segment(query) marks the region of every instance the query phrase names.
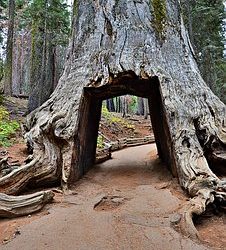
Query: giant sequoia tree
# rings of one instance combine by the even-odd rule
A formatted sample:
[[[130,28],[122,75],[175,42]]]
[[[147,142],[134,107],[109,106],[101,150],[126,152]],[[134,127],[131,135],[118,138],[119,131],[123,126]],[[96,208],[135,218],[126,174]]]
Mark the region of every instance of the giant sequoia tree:
[[[26,21],[30,22],[32,35],[31,62],[31,76],[30,83],[31,83],[28,107],[30,113],[31,112],[45,102],[49,97],[53,91],[56,85],[57,73],[57,67],[56,63],[57,57],[57,46],[61,45],[65,47],[68,43],[69,25],[69,16],[68,7],[63,0],[33,0],[27,8],[27,14]]]
[[[30,114],[27,120],[27,132],[25,136],[29,147],[33,153],[33,159],[26,165],[12,171],[0,179],[0,191],[9,194],[19,193],[26,185],[47,185],[61,181],[64,188],[84,174],[93,164],[95,156],[96,141],[100,116],[102,100],[125,94],[132,94],[149,99],[151,118],[159,156],[169,167],[178,179],[181,185],[192,198],[187,205],[180,222],[184,230],[190,233],[196,233],[191,218],[194,213],[199,214],[205,211],[207,205],[215,201],[221,202],[226,200],[226,190],[225,182],[220,180],[215,173],[218,168],[225,166],[226,154],[226,107],[211,91],[204,82],[197,67],[190,42],[181,17],[179,0],[118,0],[92,1],[75,1],[75,15],[72,38],[63,75],[56,89],[47,102]]]
[[[9,1],[8,12],[9,12],[8,19],[9,17],[8,24],[7,45],[6,52],[7,50],[6,56],[6,60],[4,72],[4,91],[5,95],[11,96],[12,94],[12,77],[13,59],[13,46],[14,28],[15,2],[15,0],[11,0]]]

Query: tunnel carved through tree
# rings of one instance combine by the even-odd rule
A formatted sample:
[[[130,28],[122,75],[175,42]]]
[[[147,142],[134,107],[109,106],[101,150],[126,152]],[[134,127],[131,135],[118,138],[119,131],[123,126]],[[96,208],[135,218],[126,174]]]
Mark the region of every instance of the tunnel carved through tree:
[[[164,121],[164,109],[162,103],[158,77],[152,77],[149,79],[141,79],[132,72],[126,72],[124,74],[115,79],[110,83],[104,86],[98,87],[85,87],[82,100],[78,125],[78,136],[76,139],[79,154],[78,158],[79,174],[81,176],[87,172],[94,164],[95,160],[96,146],[99,124],[101,113],[102,101],[114,97],[128,94],[141,97],[148,99],[151,121],[156,142],[159,156],[167,165],[172,171],[175,176],[177,174],[171,158],[171,153],[167,144],[170,139],[168,135],[169,130],[166,121]]]

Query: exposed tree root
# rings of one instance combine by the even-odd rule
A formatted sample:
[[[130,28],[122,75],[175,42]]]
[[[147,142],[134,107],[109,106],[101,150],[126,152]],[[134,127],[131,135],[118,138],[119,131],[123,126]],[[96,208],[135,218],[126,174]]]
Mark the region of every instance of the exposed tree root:
[[[213,203],[219,204],[217,205],[220,206],[222,205],[224,207],[226,203],[226,191],[225,182],[218,179],[219,180],[215,180],[215,184],[205,188],[201,189],[198,191],[196,196],[194,197],[183,206],[179,211],[180,215],[181,215],[180,220],[177,226],[179,226],[181,232],[185,235],[192,238],[199,238],[199,235],[193,221],[194,215],[198,215],[198,216],[202,214],[206,211],[207,206]]]
[[[0,178],[0,192],[8,194],[18,194],[27,184],[34,174],[34,167],[38,160],[36,158],[29,163],[23,166],[17,168],[13,170],[8,174]]]
[[[1,162],[1,169],[2,169],[1,173],[5,173],[0,179],[0,217],[8,218],[26,215],[36,212],[42,209],[46,203],[51,202],[55,194],[51,191],[47,191],[37,192],[32,194],[19,196],[11,196],[17,194],[21,192],[35,176],[35,174],[37,171],[37,167],[39,166],[38,161],[38,157],[32,160],[24,166],[19,166],[13,167],[8,163],[5,157]],[[43,168],[39,168],[41,172]]]
[[[43,208],[45,204],[51,202],[55,194],[51,191],[40,191],[42,192],[37,192],[33,194],[26,195],[20,196],[9,196],[5,194],[0,193],[0,218],[9,218],[27,215],[39,211]]]
[[[198,232],[194,224],[193,219],[194,215],[200,215],[206,210],[206,206],[214,200],[214,197],[208,189],[202,189],[204,190],[200,190],[197,196],[193,198],[188,202],[180,209],[181,219],[179,223],[179,225],[180,229],[183,234],[192,238],[199,238]]]

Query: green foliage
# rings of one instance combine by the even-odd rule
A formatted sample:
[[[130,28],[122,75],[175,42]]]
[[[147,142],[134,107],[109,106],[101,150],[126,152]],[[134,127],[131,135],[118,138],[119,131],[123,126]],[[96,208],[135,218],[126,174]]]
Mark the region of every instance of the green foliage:
[[[223,21],[225,17],[226,13],[224,9],[224,5],[222,0],[211,1],[201,0],[193,1],[195,0],[182,0],[182,4],[185,22],[189,31],[190,36],[195,52],[200,70],[204,79],[207,83],[210,88],[226,103],[226,69],[226,59],[224,56],[224,42],[225,42]]]
[[[102,105],[102,115],[105,119],[110,120],[113,115],[109,112],[106,106],[107,105]]]
[[[115,5],[117,6],[118,5],[120,0],[115,0]]]
[[[164,30],[164,28],[166,24],[166,19],[167,15],[166,10],[166,0],[150,0],[153,7],[154,21],[155,28],[160,37],[161,36]]]
[[[5,0],[0,0],[0,8],[5,8],[7,4],[7,1]]]
[[[2,122],[4,120],[8,120],[9,118],[9,114],[7,110],[2,106],[0,106],[0,122]]]
[[[51,38],[52,45],[67,45],[68,41],[68,37],[70,33],[70,14],[68,10],[68,5],[62,0],[32,0],[24,12],[24,17],[25,23],[31,23],[34,31],[39,33],[46,32]],[[41,38],[43,35],[38,36]]]
[[[99,135],[97,139],[97,148],[102,149],[104,148],[104,140],[103,136]]]
[[[6,147],[10,146],[11,145],[10,138],[16,131],[19,127],[19,125],[17,121],[14,121],[10,120],[8,111],[2,106],[0,106],[0,145]]]
[[[74,0],[73,7],[73,14],[72,12],[73,16],[77,16],[78,12],[78,0]]]
[[[22,9],[26,3],[26,1],[22,0],[16,0],[15,3],[17,11],[18,9]]]
[[[4,98],[3,94],[0,94],[0,105],[2,105],[3,104]]]
[[[3,40],[3,25],[1,25],[2,21],[6,19],[6,12],[5,14],[6,10],[5,12],[7,5],[7,1],[5,0],[0,0],[0,23],[1,21],[0,26],[0,44],[2,44]]]
[[[106,106],[103,105],[102,108],[102,115],[106,120],[109,124],[110,125],[117,124],[124,127],[129,129],[133,129],[135,128],[134,125],[130,124],[123,118],[117,116],[113,113],[108,111]]]
[[[128,105],[128,113],[134,114],[138,111],[137,110],[138,105],[137,98],[136,96],[131,96],[131,100]]]

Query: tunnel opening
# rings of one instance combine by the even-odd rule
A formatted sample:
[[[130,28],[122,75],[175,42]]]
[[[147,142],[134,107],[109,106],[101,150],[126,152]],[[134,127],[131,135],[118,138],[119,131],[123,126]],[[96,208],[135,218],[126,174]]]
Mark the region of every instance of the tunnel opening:
[[[95,161],[98,133],[99,125],[101,117],[102,104],[104,100],[124,95],[131,95],[144,98],[147,98],[149,108],[152,127],[159,157],[168,167],[174,175],[177,175],[171,165],[171,150],[169,131],[164,113],[164,111],[160,89],[160,85],[158,77],[153,77],[146,79],[141,79],[130,74],[119,77],[109,84],[97,87],[96,86],[84,88],[83,100],[80,106],[80,112],[78,126],[78,138],[76,138],[78,153],[79,151],[77,162],[80,177],[82,176],[95,165]]]

